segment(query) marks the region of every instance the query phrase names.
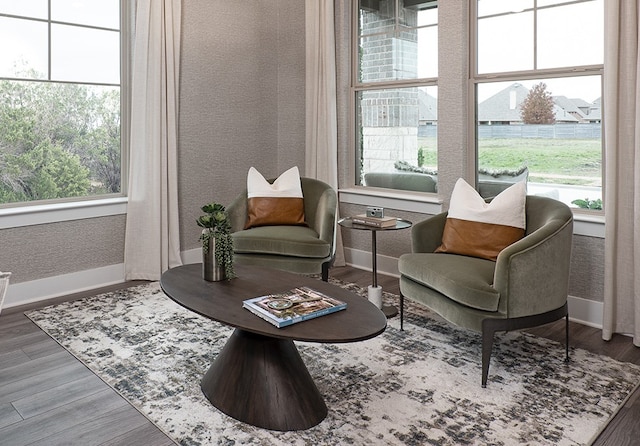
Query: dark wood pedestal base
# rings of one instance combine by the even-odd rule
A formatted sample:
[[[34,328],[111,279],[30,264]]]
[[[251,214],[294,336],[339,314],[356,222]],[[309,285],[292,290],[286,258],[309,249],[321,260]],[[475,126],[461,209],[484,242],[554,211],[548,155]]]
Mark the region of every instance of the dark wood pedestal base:
[[[327,416],[327,407],[292,340],[275,338],[252,333],[236,328],[224,347],[201,381],[201,387],[204,394],[214,406],[226,414],[238,420],[263,428],[280,431],[303,430],[315,426]]]

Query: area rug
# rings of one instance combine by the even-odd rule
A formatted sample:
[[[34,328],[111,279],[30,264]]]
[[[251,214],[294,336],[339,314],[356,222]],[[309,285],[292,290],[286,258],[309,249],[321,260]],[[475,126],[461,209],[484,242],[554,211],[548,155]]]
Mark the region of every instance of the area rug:
[[[275,432],[250,426],[222,414],[204,398],[198,382],[231,334],[231,329],[185,310],[165,296],[156,282],[29,312],[27,316],[129,401],[181,445],[589,445],[640,382],[640,367],[575,349],[571,350],[571,363],[564,363],[564,345],[521,332],[496,335],[487,388],[480,388],[480,335],[448,325],[417,305],[408,304],[404,331],[400,331],[398,318],[391,319],[385,332],[376,338],[353,344],[323,344],[297,343],[300,353],[328,406],[328,416],[318,425],[305,431]],[[340,284],[364,296],[367,292],[354,285]],[[395,298],[388,294],[384,298],[387,303]]]

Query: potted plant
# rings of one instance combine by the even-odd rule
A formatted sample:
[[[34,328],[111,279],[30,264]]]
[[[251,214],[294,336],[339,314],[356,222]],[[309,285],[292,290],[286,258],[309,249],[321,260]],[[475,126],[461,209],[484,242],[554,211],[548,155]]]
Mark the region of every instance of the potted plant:
[[[203,279],[210,281],[218,281],[235,277],[233,265],[233,239],[230,232],[231,226],[228,215],[224,206],[218,203],[213,202],[203,206],[201,210],[206,214],[201,216],[197,220],[197,225],[203,228],[200,238],[202,243],[203,257]]]

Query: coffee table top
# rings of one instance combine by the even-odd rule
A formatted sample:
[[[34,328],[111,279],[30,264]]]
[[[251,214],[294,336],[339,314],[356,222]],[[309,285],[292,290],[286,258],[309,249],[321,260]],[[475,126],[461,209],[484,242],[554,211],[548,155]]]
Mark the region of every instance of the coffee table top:
[[[213,320],[254,333],[272,337],[302,341],[335,343],[359,341],[375,337],[386,329],[387,317],[374,305],[365,298],[356,295],[349,291],[321,280],[274,269],[236,264],[234,268],[238,277],[229,281],[211,282],[202,279],[202,264],[189,264],[167,270],[162,276],[159,283],[167,296],[184,307]],[[281,328],[278,328],[242,307],[243,300],[264,295],[288,291],[297,286],[308,286],[347,303],[347,309]]]

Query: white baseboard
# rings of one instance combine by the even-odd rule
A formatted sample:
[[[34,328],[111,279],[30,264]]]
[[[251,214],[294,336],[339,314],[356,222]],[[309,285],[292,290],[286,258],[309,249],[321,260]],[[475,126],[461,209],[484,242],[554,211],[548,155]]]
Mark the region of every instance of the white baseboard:
[[[190,250],[184,251],[181,252],[181,257],[183,264],[202,263],[202,248],[195,248]]]
[[[372,265],[371,252],[345,247],[344,250],[345,258],[345,262],[349,265],[362,270],[372,271]],[[377,257],[377,269],[378,273],[395,277],[399,277],[398,265],[398,259],[394,257],[386,256],[378,254]]]
[[[602,329],[603,319],[603,303],[570,295],[568,298],[569,314],[570,320],[589,326],[600,329]]]
[[[43,301],[57,297],[107,286],[124,282],[124,264],[117,264],[104,267],[36,280],[9,285],[2,308],[8,308]],[[573,296],[569,296],[568,300],[570,317],[573,321],[596,328],[602,328],[603,303]],[[344,248],[345,260],[348,265],[371,272],[371,252],[350,248]],[[398,259],[391,256],[377,255],[377,273],[399,277],[399,273],[397,265]],[[201,262],[201,248],[196,248],[182,252],[182,260],[184,264]]]
[[[124,282],[124,264],[117,264],[104,267],[30,281],[12,284],[10,281],[3,308],[8,308],[43,301],[64,295],[85,291]]]
[[[568,300],[570,320],[585,325],[600,329],[602,328],[603,303],[591,300],[573,296],[569,296]],[[370,252],[344,247],[346,264],[350,266],[368,271],[372,271]],[[377,255],[377,269],[378,273],[395,277],[399,277],[398,264],[398,259],[390,256]]]
[[[117,264],[104,267],[30,281],[13,284],[10,282],[2,308],[9,308],[44,301],[58,297],[117,284],[124,282],[124,264]],[[201,248],[196,248],[181,253],[183,264],[202,262]]]

